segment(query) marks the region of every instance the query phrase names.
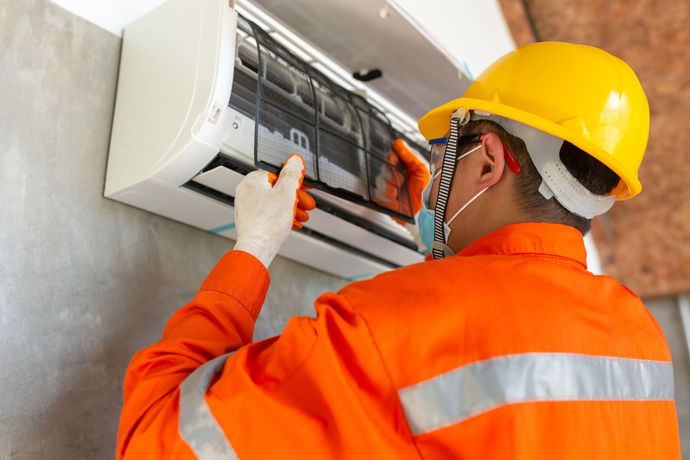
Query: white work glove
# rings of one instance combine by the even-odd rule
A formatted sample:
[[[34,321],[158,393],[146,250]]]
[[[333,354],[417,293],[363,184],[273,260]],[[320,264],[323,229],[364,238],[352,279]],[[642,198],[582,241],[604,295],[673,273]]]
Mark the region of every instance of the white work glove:
[[[246,252],[256,257],[267,268],[277,254],[289,235],[292,227],[299,228],[309,219],[307,211],[316,207],[313,198],[301,188],[304,175],[304,161],[300,155],[294,154],[287,160],[278,177],[266,171],[258,170],[247,175],[237,186],[235,198],[235,219],[237,239],[234,249]]]

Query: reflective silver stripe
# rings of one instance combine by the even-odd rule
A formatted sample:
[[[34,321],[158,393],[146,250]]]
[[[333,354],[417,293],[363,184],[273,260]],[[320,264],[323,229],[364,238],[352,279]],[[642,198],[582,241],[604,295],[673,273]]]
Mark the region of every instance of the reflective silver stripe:
[[[180,410],[178,427],[180,435],[193,451],[199,460],[225,460],[238,458],[220,426],[210,410],[205,400],[205,395],[215,375],[222,371],[224,365],[230,354],[224,354],[202,365],[189,375],[181,385],[179,402]]]
[[[399,396],[413,435],[418,435],[451,425],[504,405],[523,402],[589,400],[673,400],[673,370],[670,362],[560,353],[529,353],[503,356],[462,366],[433,378],[399,390]]]

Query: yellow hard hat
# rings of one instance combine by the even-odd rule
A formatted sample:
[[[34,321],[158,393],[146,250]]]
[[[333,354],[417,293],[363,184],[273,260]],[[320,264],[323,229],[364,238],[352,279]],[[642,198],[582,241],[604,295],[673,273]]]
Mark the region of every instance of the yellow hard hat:
[[[464,95],[430,111],[419,120],[419,129],[428,140],[445,136],[449,128],[451,116],[459,108],[489,112],[527,125],[572,143],[613,170],[623,180],[614,191],[616,199],[626,199],[638,194],[641,190],[638,172],[647,145],[649,128],[649,108],[645,93],[633,70],[623,61],[600,49],[588,46],[561,42],[539,42],[524,46],[501,57],[474,80]]]

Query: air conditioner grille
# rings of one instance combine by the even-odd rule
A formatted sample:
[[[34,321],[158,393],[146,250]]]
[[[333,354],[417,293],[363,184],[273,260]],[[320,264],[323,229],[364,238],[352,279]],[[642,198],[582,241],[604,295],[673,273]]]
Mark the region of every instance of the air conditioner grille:
[[[420,147],[393,129],[387,117],[363,98],[339,86],[311,65],[306,63],[255,24],[240,16],[238,24],[239,33],[234,83],[229,105],[255,121],[254,159],[257,167],[277,172],[290,155],[296,152],[303,156],[307,166],[305,174],[307,183],[317,188],[412,223],[413,219],[404,170],[391,151],[392,141],[399,136],[404,138],[415,147]],[[386,193],[375,188],[377,179],[385,176],[398,193]]]

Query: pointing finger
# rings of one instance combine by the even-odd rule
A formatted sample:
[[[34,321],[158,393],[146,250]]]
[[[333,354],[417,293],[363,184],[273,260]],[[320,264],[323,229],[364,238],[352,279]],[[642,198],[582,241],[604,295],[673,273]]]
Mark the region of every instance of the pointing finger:
[[[302,157],[298,154],[293,154],[287,161],[281,171],[275,186],[282,191],[289,193],[295,193],[301,186],[304,176],[305,163]]]

